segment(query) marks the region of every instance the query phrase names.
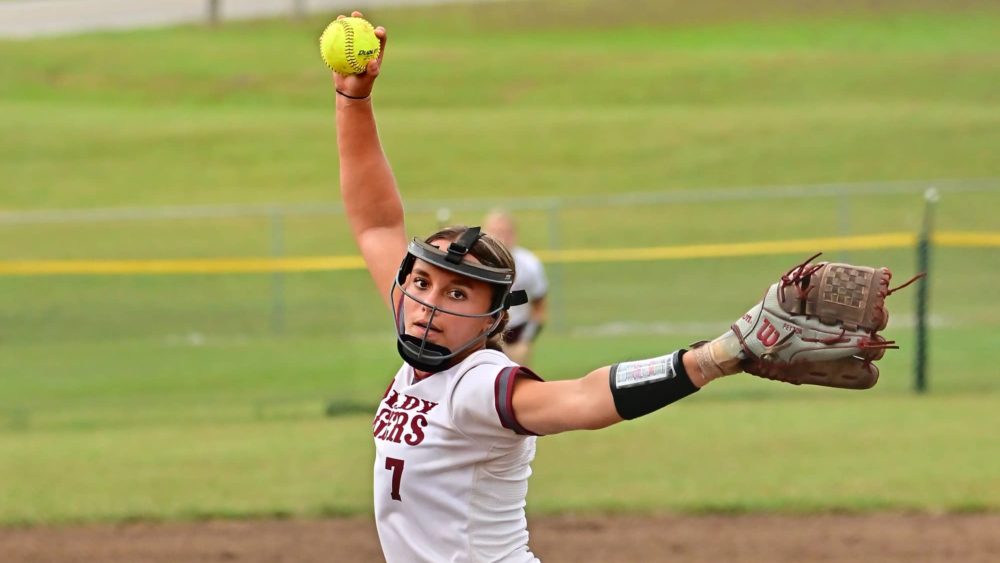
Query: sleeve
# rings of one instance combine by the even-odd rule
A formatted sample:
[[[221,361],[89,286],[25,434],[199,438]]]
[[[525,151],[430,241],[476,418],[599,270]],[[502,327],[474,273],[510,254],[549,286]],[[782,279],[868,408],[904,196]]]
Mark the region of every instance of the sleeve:
[[[526,368],[517,366],[482,365],[472,369],[459,380],[454,389],[451,404],[452,410],[451,415],[456,427],[470,437],[487,440],[506,439],[512,440],[520,436],[533,436],[537,434],[519,424],[512,406],[512,398],[514,383],[518,377],[528,377],[541,381],[541,378]]]
[[[529,285],[527,289],[529,295],[532,301],[540,299],[546,296],[548,289],[548,281],[541,261],[533,254],[531,254],[531,277]]]

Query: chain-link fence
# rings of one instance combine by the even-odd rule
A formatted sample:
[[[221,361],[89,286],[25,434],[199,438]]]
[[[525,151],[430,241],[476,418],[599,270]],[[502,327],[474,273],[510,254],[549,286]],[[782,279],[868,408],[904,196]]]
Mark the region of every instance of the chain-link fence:
[[[364,269],[243,273],[196,273],[10,274],[10,264],[67,261],[84,270],[97,259],[130,265],[166,259],[212,264],[224,259],[268,260],[353,255],[357,253],[340,206],[327,204],[307,206],[243,206],[0,213],[0,293],[0,372],[32,382],[58,382],[54,397],[86,392],[88,377],[136,374],[136,395],[158,388],[159,397],[169,397],[178,387],[194,386],[232,401],[228,385],[247,377],[243,404],[280,404],[283,396],[315,396],[316,385],[338,396],[366,396],[383,382],[360,384],[340,372],[390,373],[396,364],[389,318]],[[826,186],[653,193],[595,198],[413,202],[407,206],[408,228],[413,235],[429,233],[442,222],[477,224],[488,210],[501,205],[517,217],[522,244],[547,258],[552,318],[539,345],[538,361],[558,376],[573,375],[586,362],[610,361],[626,353],[678,346],[717,334],[751,305],[776,275],[811,254],[805,247],[741,255],[740,243],[798,241],[828,252],[824,258],[889,265],[901,281],[916,272],[916,236],[923,222],[926,189],[935,186],[940,194],[935,220],[937,233],[976,233],[997,236],[1000,225],[994,211],[1000,196],[1000,181]],[[996,366],[1000,357],[1000,251],[995,244],[953,244],[933,246],[930,291],[932,390],[997,390]],[[891,299],[893,319],[888,330],[905,348],[890,361],[900,389],[908,387],[912,369],[915,292],[907,291]],[[625,249],[686,248],[685,257],[627,258]],[[18,421],[25,417],[16,396],[9,394],[0,401]],[[870,236],[889,233],[902,243],[883,244]],[[573,259],[571,251],[599,251],[596,258]],[[302,372],[315,375],[310,386],[300,382]],[[843,240],[869,242],[844,246]]]

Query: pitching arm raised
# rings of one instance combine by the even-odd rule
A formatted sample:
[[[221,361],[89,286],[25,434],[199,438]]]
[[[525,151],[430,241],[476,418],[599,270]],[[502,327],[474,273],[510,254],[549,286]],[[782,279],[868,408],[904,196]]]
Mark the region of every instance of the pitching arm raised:
[[[375,32],[380,42],[380,54],[377,60],[369,62],[365,73],[353,75],[333,74],[336,93],[337,142],[340,165],[340,181],[342,197],[353,234],[370,273],[383,300],[388,305],[388,293],[395,273],[406,251],[406,240],[402,202],[391,168],[381,146],[371,100],[371,94],[375,80],[379,74],[385,50],[386,33],[383,27],[377,27]],[[361,17],[360,12],[353,12],[353,17]]]

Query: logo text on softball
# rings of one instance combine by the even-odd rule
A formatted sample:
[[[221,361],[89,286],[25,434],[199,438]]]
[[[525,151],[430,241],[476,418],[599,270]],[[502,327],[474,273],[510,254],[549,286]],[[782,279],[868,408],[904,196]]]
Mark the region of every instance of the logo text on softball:
[[[390,390],[383,401],[383,405],[373,421],[373,433],[376,439],[415,446],[421,443],[425,436],[423,430],[428,424],[427,415],[438,403]]]

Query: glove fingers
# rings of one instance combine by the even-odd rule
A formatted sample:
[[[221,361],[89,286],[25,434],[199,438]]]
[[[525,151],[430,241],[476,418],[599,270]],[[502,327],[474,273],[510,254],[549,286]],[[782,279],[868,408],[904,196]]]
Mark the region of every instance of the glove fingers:
[[[877,289],[877,293],[878,301],[874,308],[875,310],[873,314],[877,322],[875,332],[883,331],[887,326],[889,318],[889,312],[885,304],[885,300],[889,293],[890,285],[890,281],[892,276],[891,271],[887,268],[883,267],[876,270],[876,274],[879,276],[879,285]]]
[[[859,357],[865,360],[870,362],[879,360],[884,356],[886,348],[881,347],[879,348],[867,348],[860,350]]]
[[[845,327],[849,330],[880,331],[886,328],[889,314],[884,305],[890,289],[891,271],[884,267],[877,268],[839,263],[828,263],[822,262],[811,266],[800,277],[789,278],[787,283],[782,283],[780,304],[787,313],[794,315],[804,314],[817,319],[825,325]]]
[[[816,364],[810,366],[804,382],[808,384],[828,386],[847,389],[869,389],[877,383],[879,371],[876,365],[871,361],[856,357],[849,357],[833,361]],[[879,358],[884,352],[884,348],[880,353]]]
[[[885,354],[886,350],[899,348],[894,341],[887,340],[878,334],[873,334],[858,341],[858,351],[857,356],[870,362],[880,360]]]
[[[746,372],[760,377],[798,385],[805,384],[847,389],[869,389],[877,383],[879,370],[872,362],[859,357],[848,357],[822,362],[809,362],[786,364],[776,364],[772,362],[747,361],[743,367]]]

